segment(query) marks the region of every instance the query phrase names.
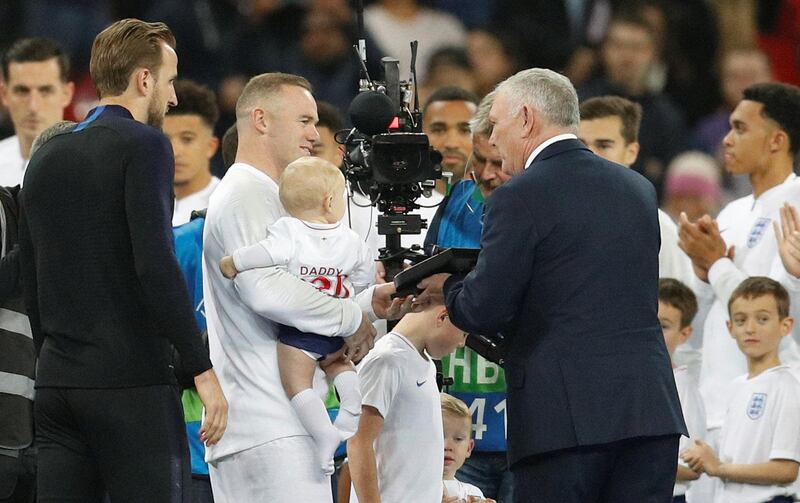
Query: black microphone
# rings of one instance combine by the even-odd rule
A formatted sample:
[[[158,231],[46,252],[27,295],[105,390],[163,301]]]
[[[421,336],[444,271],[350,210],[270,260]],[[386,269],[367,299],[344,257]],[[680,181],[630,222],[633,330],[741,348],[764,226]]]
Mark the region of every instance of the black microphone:
[[[377,91],[368,91],[358,94],[352,101],[349,108],[349,113],[353,126],[360,132],[371,136],[387,132],[389,126],[395,117],[395,108],[391,99],[386,95]]]

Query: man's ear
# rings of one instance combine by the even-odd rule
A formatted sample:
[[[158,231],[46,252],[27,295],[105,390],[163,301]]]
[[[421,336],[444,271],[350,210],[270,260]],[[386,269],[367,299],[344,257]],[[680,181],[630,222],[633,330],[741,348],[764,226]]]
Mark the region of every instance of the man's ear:
[[[791,152],[790,141],[788,134],[782,129],[776,128],[770,140],[770,149],[773,153],[781,151],[785,149],[787,152]]]
[[[134,84],[137,91],[140,96],[149,96],[153,89],[155,84],[155,77],[149,69],[145,68],[138,68],[133,74],[131,78],[134,80]]]
[[[266,134],[269,127],[267,114],[265,110],[260,108],[254,108],[250,114],[250,118],[256,130],[261,134]]]
[[[537,125],[538,117],[533,109],[526,104],[523,104],[521,108],[519,113],[521,117],[522,121],[522,126],[521,137],[528,137],[532,136],[534,129]]]

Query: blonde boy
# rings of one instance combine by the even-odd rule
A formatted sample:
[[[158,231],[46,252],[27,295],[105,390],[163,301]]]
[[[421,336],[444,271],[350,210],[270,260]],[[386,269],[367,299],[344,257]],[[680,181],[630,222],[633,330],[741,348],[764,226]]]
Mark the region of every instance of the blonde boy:
[[[444,441],[444,463],[443,472],[444,494],[443,501],[447,502],[454,501],[474,503],[481,502],[495,502],[491,499],[485,499],[481,490],[474,485],[462,482],[455,478],[456,472],[470,456],[474,445],[472,437],[472,415],[464,402],[446,393],[441,393],[441,405]]]
[[[800,385],[787,366],[781,364],[778,353],[781,340],[792,331],[793,320],[789,315],[789,294],[779,283],[767,277],[751,277],[742,282],[731,295],[728,305],[730,318],[727,322],[728,330],[747,360],[748,373],[734,380],[735,393],[731,398],[721,432],[719,457],[704,441],[695,440],[694,445],[680,455],[692,469],[722,480],[722,489],[715,492],[715,502],[720,503],[753,502],[791,502],[794,494],[793,483],[797,479],[800,457]]]
[[[290,272],[314,285],[320,290],[333,296],[344,298],[353,296],[373,282],[375,277],[375,266],[368,249],[356,234],[340,222],[345,212],[344,179],[340,171],[328,161],[313,157],[303,157],[289,164],[281,177],[279,195],[282,204],[291,216],[278,219],[269,229],[269,236],[256,244],[239,249],[220,260],[220,269],[227,278],[234,278],[238,272],[261,267],[286,267]],[[282,384],[298,417],[317,445],[318,460],[321,468],[327,475],[333,472],[333,454],[340,443],[355,432],[361,410],[361,399],[357,375],[352,364],[346,356],[344,339],[300,332],[296,328],[280,325],[278,332],[278,362]],[[323,402],[312,388],[313,377],[318,363],[339,391],[341,405],[335,424],[331,423]]]

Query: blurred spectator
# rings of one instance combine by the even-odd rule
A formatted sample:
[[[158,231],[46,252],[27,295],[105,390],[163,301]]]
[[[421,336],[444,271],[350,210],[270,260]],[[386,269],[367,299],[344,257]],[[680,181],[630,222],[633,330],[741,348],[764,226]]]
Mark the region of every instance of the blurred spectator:
[[[495,9],[496,0],[471,0],[467,1],[461,0],[435,0],[433,3],[437,8],[450,13],[457,17],[465,27],[469,29],[480,28],[486,24],[486,20],[491,18]]]
[[[461,23],[452,15],[423,6],[416,0],[380,0],[365,9],[364,16],[365,28],[371,35],[383,53],[400,61],[400,79],[408,79],[410,75],[410,63],[411,59],[410,42],[414,40],[419,41],[416,63],[418,82],[425,82],[429,58],[439,49],[445,46],[465,47],[466,41],[466,33]]]
[[[798,47],[800,47],[800,0],[761,0],[757,2],[758,39],[759,47],[769,55],[776,80],[800,86],[800,56]]]
[[[713,72],[718,50],[718,33],[713,13],[705,0],[646,0],[637,2],[637,8],[653,27],[658,46],[660,66],[661,70],[655,81],[651,80],[651,90],[655,93],[662,92],[673,99],[691,124],[704,115],[711,112],[719,102],[716,77]]]
[[[234,31],[241,19],[233,2],[208,0],[161,0],[153,3],[144,15],[143,20],[163,22],[169,26],[175,35],[181,55],[179,71],[181,78],[189,79],[216,88],[224,75]]]
[[[29,159],[33,142],[40,133],[63,118],[64,110],[71,102],[74,90],[74,84],[68,81],[70,66],[69,59],[60,46],[51,40],[40,38],[27,38],[16,41],[4,55],[2,61],[3,82],[1,87],[3,104],[8,107],[16,135],[0,141],[0,185],[9,187],[21,184]]]
[[[756,47],[757,39],[756,9],[757,5],[756,0],[709,0],[709,4],[714,11],[720,36],[720,51],[724,54],[736,49],[751,48]]]
[[[635,12],[618,14],[610,23],[608,35],[601,48],[604,76],[598,77],[578,89],[581,100],[604,95],[619,95],[641,104],[643,111],[639,140],[641,149],[637,160],[631,167],[648,178],[655,186],[660,198],[662,193],[665,168],[674,156],[686,149],[687,135],[685,123],[680,113],[672,101],[662,94],[652,93],[648,86],[649,72],[656,59],[656,40],[652,26],[645,18]]]
[[[95,35],[116,19],[115,14],[116,1],[102,0],[29,0],[24,3],[24,33],[28,36],[39,36],[51,38],[58,41],[70,57],[75,67],[79,69],[88,69],[90,52]]]
[[[493,90],[496,85],[521,69],[519,59],[522,54],[521,49],[516,46],[513,37],[498,31],[479,29],[469,33],[467,42],[469,58],[477,81],[476,95],[484,96]]]
[[[427,77],[418,90],[420,102],[424,103],[433,92],[442,87],[451,86],[459,87],[473,93],[477,93],[477,79],[466,50],[461,48],[453,47],[445,47],[434,53],[430,59],[426,73]]]
[[[516,35],[522,47],[521,66],[526,67],[544,67],[564,72],[577,87],[588,78],[597,61],[594,49],[605,37],[613,9],[620,0],[498,0],[492,26]]]
[[[685,212],[690,221],[694,222],[704,215],[716,216],[721,207],[722,199],[720,168],[716,161],[709,155],[696,151],[689,151],[678,156],[670,163],[666,178],[663,208],[672,219],[677,222],[681,212]]]
[[[698,123],[693,134],[693,145],[711,156],[718,156],[722,148],[722,140],[730,129],[728,121],[731,112],[742,99],[744,89],[753,84],[772,81],[769,61],[765,54],[755,49],[737,49],[725,54],[722,58],[720,68],[721,78],[720,87],[724,101],[722,107],[717,111],[701,119]]]

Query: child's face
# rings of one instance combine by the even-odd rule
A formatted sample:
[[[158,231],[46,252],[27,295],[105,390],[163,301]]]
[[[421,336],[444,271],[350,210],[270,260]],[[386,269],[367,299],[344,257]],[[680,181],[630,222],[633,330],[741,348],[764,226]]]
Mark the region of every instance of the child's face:
[[[443,414],[444,448],[444,456],[443,479],[448,480],[453,479],[457,470],[464,464],[466,458],[470,457],[474,442],[471,438],[471,418],[467,418],[444,412]]]
[[[682,314],[680,310],[673,306],[660,300],[658,303],[658,317],[669,354],[672,355],[677,347],[686,341],[691,333],[691,326],[681,327],[681,322]]]
[[[790,333],[793,322],[792,318],[788,317],[780,319],[775,298],[771,294],[753,298],[738,298],[732,302],[730,309],[730,319],[727,324],[730,333],[737,342],[740,350],[750,359],[758,359],[771,356],[777,357],[779,345],[783,337]]]
[[[457,348],[465,345],[467,333],[461,330],[452,324],[446,310],[442,310],[437,316],[435,323],[435,329],[432,337],[430,337],[426,345],[426,352],[433,358],[438,359],[450,354]]]

